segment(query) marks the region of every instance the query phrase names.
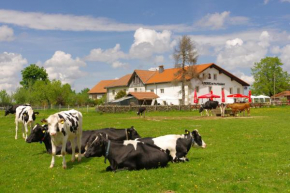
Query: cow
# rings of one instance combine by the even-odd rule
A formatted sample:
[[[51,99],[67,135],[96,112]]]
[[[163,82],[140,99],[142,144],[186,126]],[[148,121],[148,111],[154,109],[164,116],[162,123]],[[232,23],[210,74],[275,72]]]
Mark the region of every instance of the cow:
[[[150,169],[160,167],[165,167],[171,159],[168,151],[164,151],[160,148],[154,145],[144,143],[139,141],[133,140],[118,141],[114,141],[107,139],[107,135],[104,133],[98,133],[93,140],[89,145],[88,149],[85,154],[85,157],[99,157],[104,156],[106,163],[106,159],[108,159],[110,163],[106,170],[109,171],[125,170],[129,170]]]
[[[15,114],[16,112],[16,108],[20,106],[30,106],[30,104],[26,104],[22,105],[14,105],[5,110],[5,116],[7,116],[9,114]]]
[[[17,135],[18,131],[18,127],[19,121],[22,125],[22,136],[25,140],[27,139],[28,129],[28,125],[30,125],[32,131],[33,122],[36,120],[36,115],[40,114],[38,113],[40,112],[34,112],[31,106],[23,106],[21,105],[16,108],[15,122],[16,126],[16,130],[15,139],[19,138],[18,137]]]
[[[192,146],[205,148],[206,147],[206,143],[202,140],[202,138],[199,133],[196,129],[191,132],[187,130],[185,130],[185,134],[179,135],[167,135],[154,138],[141,138],[136,140],[142,142],[149,144],[153,144],[159,147],[164,150],[168,150],[170,153],[173,162],[186,161],[190,161],[186,157],[187,154]]]
[[[126,140],[140,138],[140,136],[134,128],[133,125],[131,128],[125,129],[106,128],[97,130],[89,130],[83,131],[82,136],[81,152],[82,154],[86,151],[88,143],[91,137],[96,137],[94,136],[98,133],[103,132],[107,134],[109,140]],[[47,153],[51,154],[52,152],[51,138],[48,132],[48,125],[46,124],[42,125],[36,124],[32,131],[32,132],[25,142],[29,143],[36,142],[44,143],[46,148]],[[66,147],[66,153],[71,154],[72,152],[71,144],[68,140]],[[57,146],[56,149],[56,155],[60,155],[61,153],[61,146]],[[76,153],[78,153],[80,149],[76,148]]]
[[[220,108],[221,112],[221,116],[224,117],[225,115],[226,104],[222,103],[221,102]]]
[[[49,116],[47,119],[43,119],[42,122],[48,125],[48,132],[51,138],[52,152],[52,158],[50,166],[50,168],[53,168],[55,163],[56,148],[59,144],[60,145],[62,146],[61,150],[61,154],[63,158],[62,166],[65,170],[67,167],[65,159],[66,146],[68,139],[71,143],[72,149],[72,156],[71,161],[74,162],[75,160],[75,138],[77,145],[78,149],[81,149],[82,127],[82,113],[73,109],[72,110],[66,111],[62,111]],[[78,161],[81,161],[81,152],[78,152]]]
[[[202,104],[199,110],[199,114],[200,112],[202,117],[202,113],[205,108],[205,110],[208,117],[209,115],[208,110],[216,109],[218,107],[219,103],[218,101],[208,101],[204,104]],[[212,116],[212,111],[211,114]]]
[[[230,108],[231,108],[234,115],[235,117],[237,112],[241,112],[247,110],[247,114],[249,117],[250,113],[250,103],[232,103],[234,104],[229,104],[225,107]]]
[[[139,116],[143,116],[141,115],[145,116],[146,107],[140,107],[138,110],[137,115]]]

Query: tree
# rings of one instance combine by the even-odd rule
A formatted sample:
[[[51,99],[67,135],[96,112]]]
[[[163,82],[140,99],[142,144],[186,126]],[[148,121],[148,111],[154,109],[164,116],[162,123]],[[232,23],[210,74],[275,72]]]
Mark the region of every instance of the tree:
[[[175,84],[179,82],[181,82],[182,103],[183,105],[185,102],[185,86],[190,84],[190,79],[198,77],[198,73],[197,75],[194,65],[196,64],[198,58],[198,54],[195,45],[191,39],[187,36],[182,36],[177,46],[174,50],[173,56],[175,60],[175,67],[180,69],[175,73],[173,83]],[[188,67],[185,66],[188,65]]]
[[[277,93],[281,92],[290,88],[290,79],[289,74],[285,71],[283,71],[282,66],[283,64],[278,57],[268,57],[261,59],[261,62],[255,63],[253,68],[251,68],[252,74],[255,80],[255,81],[252,86],[252,93],[255,95],[263,94],[268,96],[272,96]]]
[[[126,96],[126,92],[124,90],[120,90],[116,95],[115,99],[118,99],[123,97]]]
[[[11,96],[9,96],[9,94],[5,91],[7,90],[1,90],[0,93],[0,105],[3,106],[8,105],[12,103]]]
[[[48,79],[48,75],[45,69],[42,66],[41,68],[35,64],[29,64],[31,65],[25,68],[21,71],[22,75],[22,81],[20,83],[24,88],[28,88],[29,84],[33,85],[37,80],[47,81]]]

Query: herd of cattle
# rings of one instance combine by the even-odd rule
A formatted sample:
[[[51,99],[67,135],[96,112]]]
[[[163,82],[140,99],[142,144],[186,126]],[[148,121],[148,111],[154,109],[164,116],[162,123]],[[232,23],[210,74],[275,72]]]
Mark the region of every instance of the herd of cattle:
[[[61,155],[63,159],[62,166],[66,169],[65,153],[72,154],[71,161],[74,162],[77,154],[78,161],[81,161],[82,156],[89,157],[98,157],[105,156],[105,161],[108,159],[110,164],[107,168],[106,171],[148,169],[160,167],[165,167],[170,162],[188,161],[187,154],[192,146],[205,148],[206,146],[201,136],[197,130],[190,131],[186,130],[184,134],[176,135],[167,135],[154,138],[150,137],[142,138],[135,129],[134,127],[123,129],[108,128],[96,130],[83,130],[82,126],[83,122],[83,118],[82,113],[76,110],[62,111],[51,115],[47,118],[42,120],[42,125],[37,124],[32,128],[28,137],[28,125],[32,126],[36,118],[38,112],[34,112],[30,105],[18,105],[10,108],[5,111],[5,116],[9,114],[15,114],[16,132],[15,139],[17,139],[18,123],[23,123],[22,134],[27,143],[37,142],[44,143],[47,151],[52,157],[50,168],[55,167],[55,155]]]

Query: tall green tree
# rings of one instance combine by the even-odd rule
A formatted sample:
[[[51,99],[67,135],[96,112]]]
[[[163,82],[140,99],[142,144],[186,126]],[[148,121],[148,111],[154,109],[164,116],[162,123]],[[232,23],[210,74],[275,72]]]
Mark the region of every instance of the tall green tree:
[[[255,81],[252,86],[252,93],[255,95],[264,94],[269,96],[273,96],[273,95],[286,90],[290,89],[290,79],[289,74],[285,71],[283,71],[282,66],[283,64],[278,57],[268,57],[261,59],[261,62],[255,63],[253,68],[251,68],[252,74],[255,80]]]
[[[116,94],[115,99],[118,99],[123,97],[126,96],[126,91],[122,90],[121,90]]]
[[[48,75],[46,71],[43,67],[40,67],[35,64],[29,64],[31,65],[25,68],[21,71],[22,75],[22,81],[20,83],[24,88],[28,88],[30,83],[32,85],[38,80],[47,81],[48,79]]]
[[[12,102],[11,96],[5,91],[7,90],[1,90],[0,93],[0,105],[3,106],[11,104]]]
[[[189,37],[185,35],[180,39],[178,44],[175,48],[174,51],[173,56],[175,60],[175,67],[179,69],[175,75],[174,74],[174,78],[173,83],[175,84],[180,82],[181,84],[182,104],[186,103],[185,102],[185,86],[190,84],[189,80],[193,78],[197,78],[198,76],[195,69],[194,65],[196,64],[198,58],[198,54],[194,43]],[[185,66],[188,65],[188,67]]]

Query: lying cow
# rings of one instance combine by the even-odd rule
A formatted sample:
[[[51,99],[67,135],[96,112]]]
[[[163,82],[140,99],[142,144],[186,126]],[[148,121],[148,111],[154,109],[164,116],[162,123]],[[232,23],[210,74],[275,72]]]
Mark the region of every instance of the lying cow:
[[[56,149],[58,145],[62,145],[61,152],[63,159],[62,165],[65,170],[67,166],[65,159],[66,146],[68,139],[71,143],[72,149],[72,156],[71,161],[74,162],[75,160],[75,143],[78,143],[77,144],[78,149],[81,149],[82,129],[82,116],[81,112],[74,110],[70,110],[68,111],[64,111],[51,115],[46,119],[45,119],[41,122],[48,124],[48,133],[50,134],[52,147],[52,160],[50,166],[50,168],[54,167],[55,161]],[[78,152],[78,161],[81,161],[81,152]],[[76,142],[75,141],[76,138]]]
[[[211,110],[214,109],[216,109],[218,107],[219,103],[218,101],[208,101],[204,104],[202,104],[199,110],[199,114],[200,112],[202,117],[202,113],[204,109],[205,110],[207,115],[208,117],[209,115],[208,110],[210,110],[211,114],[212,116],[212,114]]]
[[[109,140],[120,140],[120,141],[132,139],[140,138],[139,134],[137,132],[134,128],[133,126],[130,128],[126,129],[122,129],[108,128],[97,130],[89,130],[83,131],[82,136],[81,153],[84,154],[87,148],[87,145],[91,137],[95,137],[98,133],[102,132],[107,134]],[[29,143],[36,142],[44,143],[46,148],[47,153],[51,154],[52,152],[51,138],[48,132],[48,125],[42,125],[36,124],[32,131],[32,132],[25,142]],[[72,154],[72,149],[71,144],[68,140],[66,147],[66,153]],[[61,146],[57,146],[56,149],[56,155],[60,155],[61,153]],[[80,149],[76,148],[76,153],[78,153]]]
[[[16,108],[20,106],[31,106],[29,104],[25,104],[23,105],[14,105],[9,108],[5,110],[5,116],[7,116],[9,114],[15,114],[16,112]]]
[[[122,170],[126,169],[129,170],[150,169],[160,167],[165,167],[171,159],[168,151],[166,152],[154,145],[143,143],[139,141],[133,140],[126,140],[122,142],[108,140],[105,133],[98,133],[95,138],[90,144],[85,154],[85,157],[99,157],[104,156],[106,161],[107,158],[110,162],[110,166],[105,170],[110,171]]]
[[[229,104],[225,107],[230,108],[231,108],[234,115],[235,115],[239,112],[243,112],[243,111],[247,110],[247,114],[249,117],[250,113],[250,103],[232,103],[234,104]]]
[[[142,115],[145,116],[146,107],[140,107],[138,110],[137,115],[142,116]]]
[[[137,141],[143,142],[149,144],[153,144],[159,147],[164,150],[168,150],[169,151],[172,158],[172,161],[176,162],[183,161],[189,161],[186,157],[187,154],[192,146],[201,147],[205,149],[206,145],[202,139],[202,138],[198,132],[198,130],[193,130],[191,133],[187,130],[185,130],[185,134],[181,135],[167,135],[154,138],[145,138],[137,139]]]
[[[27,139],[28,129],[29,124],[30,126],[32,131],[33,122],[35,121],[36,117],[37,116],[34,116],[39,114],[39,112],[34,112],[31,106],[18,106],[16,109],[15,122],[16,126],[16,130],[15,139],[19,138],[18,137],[17,135],[18,131],[18,127],[19,121],[22,125],[22,135],[25,140]]]

